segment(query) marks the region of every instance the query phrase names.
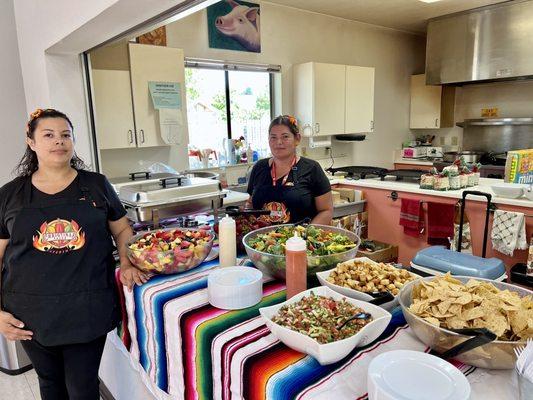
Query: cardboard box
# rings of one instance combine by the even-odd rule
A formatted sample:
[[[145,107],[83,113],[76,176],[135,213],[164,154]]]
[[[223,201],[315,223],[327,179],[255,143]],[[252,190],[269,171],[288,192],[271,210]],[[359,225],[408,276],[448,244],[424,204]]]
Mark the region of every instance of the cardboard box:
[[[505,169],[505,182],[525,184],[533,184],[533,149],[523,149],[525,150],[508,151]]]
[[[333,203],[336,204],[340,203],[342,202],[341,198],[341,194],[337,191],[336,190],[332,190],[331,193],[332,193]]]
[[[365,239],[368,235],[368,214],[366,211],[354,214],[353,214],[339,218],[333,219],[333,226],[336,226],[357,233],[356,230],[359,225],[360,229],[360,237]]]
[[[341,198],[347,200],[348,202],[352,202],[356,201],[355,191],[354,189],[344,188],[335,188],[334,191],[338,192]]]
[[[374,240],[374,243],[385,246],[381,249],[373,252],[369,252],[360,250],[357,253],[357,257],[367,257],[372,260],[378,262],[397,262],[398,258],[398,246],[396,246]]]

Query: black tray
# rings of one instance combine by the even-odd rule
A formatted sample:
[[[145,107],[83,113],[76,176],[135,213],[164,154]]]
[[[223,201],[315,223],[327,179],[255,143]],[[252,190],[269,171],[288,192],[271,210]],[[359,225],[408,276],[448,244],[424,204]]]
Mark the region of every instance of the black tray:
[[[421,176],[428,173],[427,171],[421,170],[420,170],[419,170],[397,169],[399,170],[392,170],[388,171],[383,175],[381,176],[381,180],[385,180],[383,179],[388,176],[392,176],[396,177],[396,180],[399,181],[404,179],[416,180],[420,180]]]

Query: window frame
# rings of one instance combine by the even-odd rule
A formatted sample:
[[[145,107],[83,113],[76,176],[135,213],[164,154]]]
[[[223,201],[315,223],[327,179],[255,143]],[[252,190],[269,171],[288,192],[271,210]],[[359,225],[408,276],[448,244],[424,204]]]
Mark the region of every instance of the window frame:
[[[185,68],[209,69],[224,70],[226,111],[227,131],[227,138],[232,139],[231,103],[229,77],[229,71],[258,72],[264,72],[269,74],[269,89],[270,111],[270,121],[273,117],[275,108],[275,90],[274,73],[281,73],[281,65],[263,64],[256,64],[240,62],[231,62],[214,60],[190,58],[186,57],[185,60]]]

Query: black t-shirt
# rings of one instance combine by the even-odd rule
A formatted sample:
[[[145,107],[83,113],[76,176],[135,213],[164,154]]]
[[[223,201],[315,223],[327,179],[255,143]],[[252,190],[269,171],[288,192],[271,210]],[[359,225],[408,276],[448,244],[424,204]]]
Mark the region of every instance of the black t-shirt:
[[[108,220],[115,221],[126,215],[126,211],[122,205],[116,193],[104,175],[97,173],[88,171],[80,170],[72,183],[66,188],[58,193],[51,195],[42,192],[32,185],[31,198],[31,204],[39,203],[44,204],[51,203],[59,199],[67,198],[76,199],[80,198],[79,179],[79,175],[84,173],[84,178],[91,195],[96,202],[105,204]],[[15,218],[23,205],[24,183],[32,177],[18,177],[0,188],[0,239],[9,239]]]
[[[254,208],[258,209],[262,209],[265,204],[271,201],[281,202],[285,204],[291,215],[290,222],[297,222],[307,217],[314,218],[317,213],[315,202],[315,198],[331,191],[331,185],[325,173],[318,162],[301,156],[294,169],[290,171],[287,181],[288,185],[281,187],[283,177],[279,178],[275,187],[272,185],[271,168],[269,164],[269,159],[263,159],[257,162],[253,168],[250,177],[247,191],[251,196]]]

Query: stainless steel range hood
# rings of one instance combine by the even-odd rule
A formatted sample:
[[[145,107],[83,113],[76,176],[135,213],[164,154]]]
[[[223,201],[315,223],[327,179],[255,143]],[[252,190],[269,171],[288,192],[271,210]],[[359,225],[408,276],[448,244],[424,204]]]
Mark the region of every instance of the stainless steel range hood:
[[[525,79],[533,77],[533,1],[517,0],[436,18],[429,21],[428,26],[426,54],[426,79],[428,84],[453,84],[484,81]]]

